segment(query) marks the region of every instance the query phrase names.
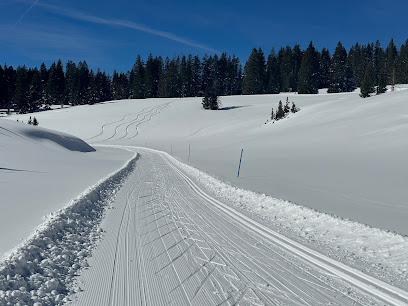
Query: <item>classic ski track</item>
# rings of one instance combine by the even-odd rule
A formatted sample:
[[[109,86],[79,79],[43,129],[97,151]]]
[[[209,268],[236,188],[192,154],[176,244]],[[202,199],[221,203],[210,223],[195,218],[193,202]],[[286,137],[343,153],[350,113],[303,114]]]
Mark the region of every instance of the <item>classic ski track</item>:
[[[299,298],[301,303],[293,300],[287,299],[293,303],[298,303],[301,305],[314,305],[312,298],[308,293],[303,293],[311,299],[309,302],[308,302],[300,297],[298,294],[288,287],[281,281],[274,277],[272,273],[265,271],[260,265],[256,264],[256,267],[267,275],[272,277],[272,281],[275,281],[279,283],[289,292],[294,296]],[[222,231],[218,231],[219,235],[229,242],[232,248],[236,250],[237,254],[245,256],[245,258],[251,258],[252,261],[256,262],[257,260],[255,257],[246,252],[245,254],[239,251],[239,246]],[[252,289],[259,290],[258,283],[254,282],[251,278],[245,276],[245,273],[240,276],[245,279],[245,286]],[[190,207],[196,215],[200,217],[202,221],[206,223],[210,227],[215,228],[216,225],[207,218],[202,217],[207,214],[200,213],[194,210]],[[218,230],[221,227],[226,230],[232,235],[238,237],[236,233],[229,228],[223,225],[223,223],[218,223]],[[237,271],[243,270],[240,268],[231,260],[226,256],[225,260],[226,260],[227,265],[233,266]],[[238,258],[234,258],[238,263],[247,268],[248,272],[253,271],[249,266]],[[256,277],[258,277],[266,283],[270,283],[270,281],[266,279],[259,273],[254,273]],[[214,246],[220,244],[212,238]],[[221,247],[219,251],[221,253],[225,253],[224,248]],[[289,270],[285,269],[289,274],[293,274]],[[265,302],[263,298],[259,297],[260,300]],[[298,288],[296,285],[292,284],[294,288]],[[248,244],[249,248],[254,246]],[[277,290],[281,291],[281,288],[276,288]],[[255,290],[253,294],[257,294]],[[287,260],[287,259],[282,257],[282,259]],[[245,240],[240,240],[244,242],[245,244]],[[287,282],[291,283],[288,279]]]
[[[174,259],[172,259],[171,255],[170,255],[168,247],[166,247],[166,244],[163,238],[164,236],[164,234],[162,234],[158,225],[157,219],[155,218],[156,227],[160,237],[160,239],[165,250],[165,252],[172,268],[174,273],[176,276],[184,297],[188,305],[192,305],[190,300],[184,287],[180,278],[180,276],[177,270],[174,265]],[[166,221],[166,224],[168,228],[169,232],[172,232],[170,225],[171,224]]]
[[[151,305],[151,301],[148,288],[147,285],[146,274],[145,259],[143,253],[140,248],[142,248],[140,239],[137,237],[136,242],[137,248],[136,252],[140,255],[136,257],[138,258],[138,274],[139,276],[138,281],[140,285],[141,290],[139,290],[140,294],[140,301],[142,305]],[[135,203],[134,216],[134,220],[138,220],[139,213],[138,212],[138,208],[136,205],[137,201],[139,201],[141,197],[140,198],[140,193],[138,193],[136,202]],[[134,222],[134,231],[136,235],[140,235],[140,230],[138,229],[137,222]]]
[[[186,239],[191,240],[193,245],[194,245],[194,249],[199,252],[202,256],[206,257],[206,260],[210,261],[210,260],[200,246],[196,242],[194,239],[190,239],[193,233],[190,234],[189,233],[190,230],[185,225],[183,222],[179,221],[180,227],[182,228],[178,227],[179,236],[183,237],[183,231],[188,235],[180,241],[185,243],[187,245]],[[203,269],[206,265],[200,265],[195,258],[192,250],[190,251],[193,261],[200,267],[194,269],[189,271],[188,279],[196,279],[199,283],[200,281],[199,273],[205,277],[206,277]],[[184,212],[181,210],[175,210],[174,206],[170,208],[171,202],[166,209],[172,210],[170,209],[173,208],[174,214],[169,221],[173,222],[177,224],[177,220],[180,220],[180,216],[179,214]],[[196,295],[201,290],[203,286],[197,287],[197,291],[193,297],[189,298],[191,303]],[[172,184],[170,180],[164,176],[166,183],[167,188]],[[169,192],[169,200],[173,199],[173,187]],[[174,290],[178,287],[183,285],[187,279],[180,281],[180,283]],[[183,256],[187,256],[183,250],[184,249],[179,249]],[[177,247],[180,248],[179,242],[177,242]],[[206,289],[206,295],[210,294]],[[174,234],[173,234],[175,240],[177,240]],[[197,234],[196,232],[193,234]]]
[[[309,275],[324,285],[326,285],[323,281],[316,276],[306,271],[296,264],[272,249],[262,250],[258,248],[258,251],[263,255],[259,257],[254,256],[245,251],[239,251],[240,247],[228,236],[235,236],[239,239],[237,233],[230,228],[224,225],[224,223],[219,223],[219,227],[223,227],[228,234],[221,231],[219,233],[224,239],[229,241],[230,245],[236,250],[236,254],[244,257],[245,258],[251,258],[252,263],[256,266],[258,270],[262,271],[269,276],[275,281],[279,283],[295,296],[299,296],[295,292],[283,284],[283,282],[277,278],[271,273],[262,268],[262,265],[271,268],[273,267],[260,260],[262,259],[269,259],[269,254],[267,252],[272,253],[279,257],[283,261],[291,265],[296,267],[303,272]],[[282,272],[286,275],[293,275],[293,280],[285,280],[295,288],[300,288],[293,282],[298,282],[298,276],[292,274],[294,273],[286,268],[277,261],[274,263],[284,270]],[[327,290],[332,290],[342,295],[345,294],[333,287],[328,288],[323,286],[320,284],[312,283]],[[248,271],[252,271],[251,267],[242,261],[237,256],[236,260],[246,267]],[[244,244],[246,244],[249,248],[253,248],[253,245],[244,240],[239,240]],[[257,274],[256,276],[265,281],[265,283],[270,283],[264,276]],[[202,216],[209,214],[199,213],[195,210],[195,215]],[[210,226],[215,226],[210,220],[206,221],[202,217],[203,221],[212,225]],[[217,214],[217,213],[209,204],[207,208]],[[250,237],[258,243],[262,242],[255,237]],[[314,299],[308,292],[304,292],[309,298]],[[326,293],[318,291],[318,293],[329,297]],[[229,222],[229,225],[236,227],[236,224]],[[309,303],[304,300],[301,301],[305,304],[310,305]],[[258,287],[255,282],[253,286]],[[201,206],[197,206],[199,210]],[[312,290],[314,294],[317,293]],[[313,305],[313,301],[311,305]]]
[[[183,213],[185,214],[185,219],[187,219],[194,224],[194,228],[195,228],[197,232],[201,232],[200,236],[204,239],[211,248],[222,260],[225,264],[226,268],[232,266],[236,268],[233,263],[228,260],[222,255],[223,251],[222,247],[218,247],[218,243],[209,235],[206,232],[201,225],[199,225],[195,222],[189,218],[188,214],[184,211]],[[238,269],[232,270],[231,270],[232,274],[236,274],[234,275],[239,278],[246,277],[240,274]],[[177,197],[175,197],[175,202],[182,211],[182,209],[180,203],[177,199]],[[178,196],[184,201],[186,200],[182,196]],[[210,228],[213,227],[206,223],[205,225]],[[224,277],[224,275],[220,274],[221,277]],[[179,191],[178,190],[179,195],[181,195]],[[202,288],[198,288],[199,291]],[[176,190],[174,189],[174,191],[178,191]],[[212,242],[207,242],[210,241]]]
[[[395,305],[402,305],[408,303],[408,293],[400,289],[374,278],[318,253],[275,232],[229,207],[208,195],[199,188],[195,183],[173,164],[165,154],[156,152],[179,174],[198,195],[229,216],[239,222],[244,226],[258,234],[265,239],[271,242],[279,245],[290,252],[296,254],[305,260],[341,278],[345,281],[353,285],[383,301]]]
[[[115,250],[113,264],[113,269],[111,275],[111,280],[109,298],[109,305],[114,305],[114,296],[113,296],[117,283],[115,280],[116,274],[117,276],[118,263],[119,245],[121,237],[121,233],[123,229],[123,222],[125,218],[126,212],[128,217],[125,232],[125,237],[126,255],[128,255],[127,238],[128,228],[129,224],[130,210],[129,199],[131,194],[137,186],[136,182],[127,193],[125,206],[123,210],[122,216],[118,230],[117,235]],[[142,188],[143,184],[139,187],[139,191]],[[151,173],[149,173],[145,176],[147,176]],[[128,260],[125,261],[128,263]],[[128,292],[128,290],[125,291]]]

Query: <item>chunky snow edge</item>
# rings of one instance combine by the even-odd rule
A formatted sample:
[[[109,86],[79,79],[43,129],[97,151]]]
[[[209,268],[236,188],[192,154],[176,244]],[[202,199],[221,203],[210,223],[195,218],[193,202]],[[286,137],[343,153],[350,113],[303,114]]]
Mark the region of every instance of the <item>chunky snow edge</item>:
[[[323,253],[328,256],[382,280],[406,290],[408,289],[408,237],[328,214],[319,212],[315,210],[283,200],[274,198],[270,196],[234,187],[204,172],[182,162],[165,152],[155,151],[161,154],[165,155],[176,165],[217,198],[259,221],[274,230]]]
[[[134,169],[139,156],[135,154],[125,165],[86,190],[60,210],[47,216],[46,221],[41,224],[29,238],[3,258],[0,264],[0,305],[6,305],[19,303],[24,305],[38,303],[37,305],[58,305],[68,302],[68,296],[77,290],[74,278],[80,270],[88,266],[87,260],[101,235],[99,225],[106,210],[125,181]]]

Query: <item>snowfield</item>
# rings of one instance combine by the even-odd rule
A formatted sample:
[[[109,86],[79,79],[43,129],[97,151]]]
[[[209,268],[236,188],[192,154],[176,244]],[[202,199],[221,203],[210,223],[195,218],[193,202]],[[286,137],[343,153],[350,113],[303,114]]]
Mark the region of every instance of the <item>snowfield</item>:
[[[398,305],[408,303],[408,206],[406,194],[408,141],[408,85],[399,85],[396,91],[365,99],[359,98],[358,93],[303,95],[293,94],[221,97],[223,108],[219,111],[204,111],[198,98],[112,101],[98,105],[64,108],[35,114],[41,127],[32,127],[15,120],[27,122],[29,115],[14,115],[0,120],[0,145],[2,164],[0,168],[1,207],[0,224],[0,254],[4,255],[0,268],[0,304],[10,302],[61,304],[71,301],[81,305],[159,305],[171,302],[180,305],[257,304],[389,304]],[[301,111],[275,123],[267,122],[272,107],[276,110],[279,100],[285,101],[287,96]],[[244,149],[240,178],[237,173],[240,150]]]

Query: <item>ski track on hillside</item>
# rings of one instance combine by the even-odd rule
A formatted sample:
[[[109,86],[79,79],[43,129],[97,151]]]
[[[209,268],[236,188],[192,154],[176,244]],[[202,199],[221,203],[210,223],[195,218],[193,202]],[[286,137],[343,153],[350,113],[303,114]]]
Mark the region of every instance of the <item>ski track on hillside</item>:
[[[104,133],[106,127],[113,124],[118,123],[125,120],[126,118],[127,117],[132,115],[137,114],[137,115],[142,114],[148,109],[153,109],[153,107],[147,107],[138,112],[132,113],[124,115],[120,120],[109,122],[103,125],[102,125],[100,133],[92,137],[84,139],[85,140],[91,140],[95,138],[96,138]]]
[[[153,116],[158,115],[164,109],[170,106],[173,101],[171,101],[157,106],[151,107],[147,107],[139,112],[127,114],[120,120],[110,122],[103,125],[100,133],[90,138],[85,139],[103,143],[109,141],[124,140],[128,140],[136,137],[139,133],[138,126],[142,124],[151,120]],[[113,124],[113,134],[105,138],[99,139],[97,138],[105,134],[109,133],[109,129],[106,128]],[[130,135],[130,137],[126,138],[129,135],[130,129],[133,125],[135,128],[135,135]],[[124,136],[117,136],[119,130],[124,126]],[[124,119],[136,114],[136,117],[127,121]],[[118,124],[116,124],[123,121],[125,122]],[[143,114],[143,118],[139,119]]]
[[[114,206],[103,222],[104,237],[90,260],[90,268],[82,273],[80,279],[82,291],[73,297],[75,305],[240,305],[315,305],[320,304],[345,305],[380,305],[384,303],[397,304],[391,300],[385,302],[382,293],[377,295],[375,289],[361,290],[357,279],[342,277],[313,263],[299,251],[293,252],[280,242],[269,238],[261,231],[245,225],[246,221],[215,204],[213,199],[201,190],[169,160],[166,154],[137,148],[141,155],[135,171],[118,194]]]

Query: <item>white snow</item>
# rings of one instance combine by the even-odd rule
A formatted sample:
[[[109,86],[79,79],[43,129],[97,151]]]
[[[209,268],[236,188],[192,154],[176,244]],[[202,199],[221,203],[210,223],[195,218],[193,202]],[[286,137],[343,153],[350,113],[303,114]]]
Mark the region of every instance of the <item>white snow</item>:
[[[180,167],[215,196],[280,232],[309,246],[385,280],[407,288],[408,270],[408,205],[406,193],[408,144],[408,85],[400,85],[396,91],[364,99],[359,97],[358,92],[337,94],[301,95],[291,93],[275,95],[222,97],[223,111],[206,111],[202,109],[200,98],[111,101],[99,105],[64,108],[35,114],[40,123],[39,127],[30,127],[26,124],[13,122],[17,120],[27,122],[29,115],[14,115],[0,121],[0,188],[1,192],[0,239],[0,255],[16,246],[19,239],[26,238],[41,222],[40,218],[63,207],[84,190],[123,165],[132,156],[130,152],[113,147],[100,147],[95,144],[141,146],[167,152],[177,158]],[[285,101],[287,96],[301,111],[275,123],[265,123],[280,100]],[[17,267],[25,266],[30,253],[23,253],[26,243],[9,258]],[[39,281],[40,287],[51,292],[59,286],[53,278]],[[244,149],[240,177],[236,178],[240,149]],[[74,135],[88,142],[90,147],[77,138],[62,133]],[[14,294],[23,294],[16,284]],[[44,131],[40,126],[61,132]],[[10,294],[0,291],[0,296]]]
[[[202,110],[200,98],[132,100],[106,103],[99,105],[77,107],[38,113],[39,125],[78,136],[92,143],[136,145],[167,151],[184,162],[188,161],[189,144],[191,149],[190,164],[238,187],[263,193],[324,212],[346,218],[375,227],[408,234],[408,206],[405,188],[408,170],[408,165],[405,161],[408,154],[408,92],[405,85],[400,85],[397,91],[365,99],[360,98],[358,92],[337,94],[299,95],[291,93],[276,95],[221,97],[225,110],[214,112]],[[280,100],[285,101],[287,97],[299,107],[301,111],[273,124],[264,124],[269,117],[272,106],[275,110]],[[244,149],[240,179],[236,178],[240,152]],[[27,121],[28,115],[13,117]]]
[[[27,238],[32,231],[43,222],[43,217],[60,209],[90,186],[95,184],[102,178],[121,167],[133,155],[129,151],[105,148],[95,149],[76,137],[19,122],[0,119],[0,211],[0,258]]]

